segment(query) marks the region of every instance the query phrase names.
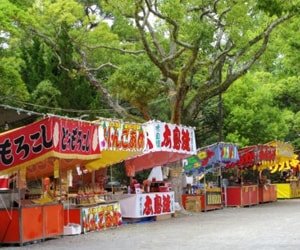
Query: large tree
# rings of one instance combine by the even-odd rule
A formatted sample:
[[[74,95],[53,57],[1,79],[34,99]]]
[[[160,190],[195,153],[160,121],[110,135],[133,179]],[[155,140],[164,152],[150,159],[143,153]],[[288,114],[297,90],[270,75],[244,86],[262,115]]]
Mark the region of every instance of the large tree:
[[[30,2],[17,1],[16,8],[21,8],[20,13],[26,12],[28,17],[22,20],[8,21],[9,33],[19,28],[26,31],[26,39],[21,40],[23,44],[22,53],[24,62],[34,62],[31,69],[29,63],[25,65],[23,73],[28,69],[37,74],[23,75],[34,94],[34,101],[42,100],[42,96],[50,94],[44,88],[45,84],[44,80],[50,80],[62,94],[63,102],[58,105],[80,108],[87,98],[93,94],[85,88],[87,82],[93,87],[89,90],[96,90],[104,103],[110,107],[116,115],[124,119],[147,120],[153,118],[167,120],[174,123],[184,123],[189,124],[201,115],[203,104],[209,103],[210,99],[226,91],[234,82],[247,73],[264,54],[271,39],[271,34],[283,23],[298,15],[298,1],[264,0],[125,0],[107,0],[103,1],[87,0],[45,0],[36,2],[29,8]],[[247,84],[247,80],[241,83]]]
[[[149,120],[154,116],[150,105],[145,104],[138,93],[151,93],[145,100],[149,103],[154,102],[157,97],[162,98],[169,108],[169,121],[176,123],[189,123],[201,112],[201,103],[225,91],[233,82],[246,73],[263,54],[266,50],[272,31],[282,23],[297,15],[298,7],[297,1],[290,3],[275,1],[271,6],[267,0],[261,1],[228,1],[223,0],[189,1],[169,0],[159,1],[155,0],[93,1],[50,1],[38,2],[31,11],[38,19],[30,29],[31,33],[42,38],[54,51],[59,60],[60,68],[72,73],[84,75],[88,80],[101,94],[108,104],[120,117],[130,119],[135,117],[122,104],[134,106],[141,113],[133,113]],[[65,35],[72,44],[72,51],[68,52],[74,63],[70,65],[64,64],[65,47],[60,47],[57,40],[61,34]],[[134,77],[146,70],[142,69],[140,64],[149,66],[149,74],[144,74],[144,81],[136,81]],[[126,70],[126,68],[137,68],[137,70]],[[120,86],[120,78],[125,85]],[[155,73],[155,67],[161,75]],[[115,88],[118,82],[119,87]]]

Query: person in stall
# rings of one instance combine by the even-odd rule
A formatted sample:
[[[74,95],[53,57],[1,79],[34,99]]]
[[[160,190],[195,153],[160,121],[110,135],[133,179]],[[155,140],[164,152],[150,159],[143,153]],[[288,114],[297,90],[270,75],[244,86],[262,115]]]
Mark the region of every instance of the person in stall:
[[[146,179],[146,180],[143,181],[143,188],[144,192],[149,193],[150,192],[151,180]]]
[[[230,176],[229,179],[230,186],[234,186],[241,185],[242,183],[242,179],[240,174],[236,175],[235,176],[233,175]]]
[[[130,187],[129,185],[130,189],[130,193],[136,193],[137,190],[135,189],[140,188],[140,185],[137,180],[133,177],[130,179]]]

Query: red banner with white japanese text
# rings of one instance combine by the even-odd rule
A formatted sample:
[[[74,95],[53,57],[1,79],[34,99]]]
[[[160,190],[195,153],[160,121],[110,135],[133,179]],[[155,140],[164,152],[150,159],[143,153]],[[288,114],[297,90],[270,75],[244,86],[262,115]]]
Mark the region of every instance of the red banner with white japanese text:
[[[240,167],[252,167],[252,166],[261,164],[265,162],[271,162],[275,161],[276,150],[274,147],[266,145],[253,145],[255,146],[250,146],[243,148],[239,150],[239,156],[240,158],[236,165]]]
[[[97,126],[91,123],[78,121],[56,117],[48,117],[44,119],[18,129],[7,132],[0,135],[0,172],[11,168],[24,167],[34,164],[48,157],[56,157],[64,159],[82,159],[89,160],[98,158],[100,155],[100,151],[98,137]]]

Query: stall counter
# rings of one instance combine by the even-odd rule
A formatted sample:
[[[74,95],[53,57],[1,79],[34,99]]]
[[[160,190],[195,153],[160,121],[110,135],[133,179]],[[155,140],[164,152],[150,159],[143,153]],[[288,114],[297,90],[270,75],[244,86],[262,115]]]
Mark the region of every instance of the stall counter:
[[[228,186],[224,192],[226,192],[226,196],[225,205],[230,206],[242,206],[257,205],[259,201],[259,198],[258,185],[245,185],[241,186]]]
[[[277,201],[277,186],[273,184],[269,184],[265,185],[260,185],[259,188],[259,203],[272,202]]]
[[[123,194],[120,198],[119,203],[120,201],[122,217],[127,218],[140,218],[154,216],[158,216],[162,215],[175,213],[175,199],[174,192],[156,192],[152,193],[130,194]]]
[[[278,199],[282,199],[299,198],[300,196],[300,182],[298,181],[292,181],[289,183],[278,183],[276,184],[277,190],[277,197]]]
[[[115,202],[111,202],[103,204],[99,204],[79,206],[67,208],[65,208],[64,213],[64,224],[65,226],[71,223],[77,224],[81,225],[82,233],[86,233],[92,231],[96,231],[119,226],[122,224],[122,220],[120,203],[116,201]]]
[[[201,195],[194,194],[196,195],[190,194],[183,194],[182,197],[182,204],[185,209],[189,209],[187,207],[187,201],[191,199],[197,199],[200,205],[200,210],[204,212],[207,211],[219,209],[223,208],[221,196],[221,192],[212,192],[206,191],[206,194],[199,194]]]
[[[18,244],[22,245],[23,243],[55,237],[63,235],[63,206],[60,204],[48,204],[44,205],[34,205],[26,206],[18,208],[14,208],[0,209],[0,219],[1,223],[0,230],[0,243],[11,244]]]

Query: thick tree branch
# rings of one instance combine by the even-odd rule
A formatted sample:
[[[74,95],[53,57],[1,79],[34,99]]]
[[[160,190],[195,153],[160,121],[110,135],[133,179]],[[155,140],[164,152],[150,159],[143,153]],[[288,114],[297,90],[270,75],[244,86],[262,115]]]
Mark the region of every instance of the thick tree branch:
[[[143,27],[140,23],[141,19],[139,15],[139,10],[138,5],[135,12],[135,21],[139,31],[143,45],[148,56],[151,61],[160,69],[162,73],[165,77],[173,79],[175,82],[177,79],[177,74],[167,69],[166,64],[162,63],[155,55],[155,54],[151,49],[146,37],[145,31]]]
[[[179,49],[177,52],[171,52],[169,56],[165,57],[162,61],[162,63],[168,62],[173,60],[181,56],[181,54],[185,51],[187,50],[184,48]]]
[[[251,67],[262,55],[265,51],[267,47],[269,41],[269,37],[271,33],[278,25],[291,18],[294,15],[285,15],[275,20],[266,27],[265,30],[249,42],[245,47],[240,50],[228,60],[224,60],[224,56],[227,57],[228,55],[227,53],[223,54],[220,60],[216,61],[216,65],[212,73],[213,74],[219,75],[220,71],[224,66],[226,62],[229,65],[226,78],[219,84],[214,84],[219,82],[212,82],[217,79],[212,75],[210,75],[206,83],[199,86],[197,92],[191,102],[187,106],[184,111],[186,115],[186,119],[190,120],[196,117],[199,111],[199,107],[202,102],[211,98],[227,90],[232,83],[247,72]],[[244,62],[240,65],[235,67],[238,69],[234,71],[234,66],[238,63],[238,59],[239,59],[248,52],[256,45],[260,42],[261,43],[260,47],[255,51],[248,61]]]
[[[128,54],[132,54],[136,55],[137,54],[141,54],[145,53],[145,50],[136,50],[138,51],[127,50],[119,48],[109,46],[105,45],[96,45],[94,46],[84,45],[82,46],[90,50],[99,49],[105,49],[117,51],[121,53]]]
[[[156,35],[151,25],[148,21],[147,19],[145,22],[153,41],[153,43],[159,53],[159,56],[160,54],[161,58],[163,58],[167,55],[166,54],[163,48],[160,44]]]
[[[173,26],[172,36],[173,36],[175,42],[179,45],[188,49],[193,49],[196,47],[188,43],[180,41],[178,38],[179,26],[176,21],[168,17],[163,15],[157,11],[153,9],[149,0],[145,0],[145,1],[150,12],[161,19],[165,20],[168,23]]]
[[[82,64],[81,66],[86,73],[86,76],[89,81],[93,87],[95,87],[102,95],[104,99],[105,97],[106,102],[121,118],[125,119],[130,119],[136,121],[141,122],[144,120],[139,117],[134,116],[128,113],[126,109],[125,109],[116,102],[115,102],[113,98],[110,94],[109,92],[94,75],[94,74],[87,70],[89,68],[88,65],[86,55],[83,51],[78,51],[81,55],[82,59]]]
[[[285,15],[279,18],[274,21],[269,25],[265,28],[265,30],[258,35],[256,37],[249,41],[247,45],[246,45],[238,51],[234,57],[234,61],[237,61],[237,59],[243,56],[248,50],[250,48],[254,45],[258,43],[260,41],[265,37],[270,35],[274,28],[276,27],[283,22],[291,18],[294,15],[288,14]]]
[[[95,68],[86,68],[87,71],[98,71],[105,67],[110,67],[116,69],[120,68],[115,65],[109,62],[108,63],[102,64]]]

